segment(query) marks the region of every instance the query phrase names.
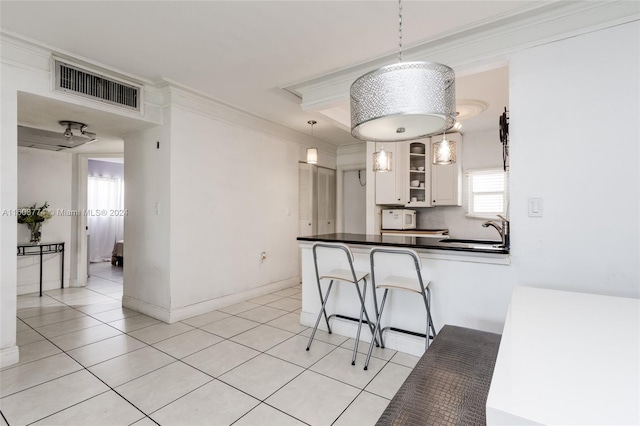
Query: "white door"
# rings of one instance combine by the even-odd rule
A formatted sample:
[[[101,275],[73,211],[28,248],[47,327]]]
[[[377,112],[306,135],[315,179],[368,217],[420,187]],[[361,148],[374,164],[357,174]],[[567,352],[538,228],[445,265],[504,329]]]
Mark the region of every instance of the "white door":
[[[343,175],[343,212],[344,216],[343,221],[343,232],[350,233],[366,234],[366,170],[357,170],[345,171]]]
[[[318,179],[318,234],[327,234],[335,232],[336,192],[336,185],[335,170],[320,167],[317,169]]]
[[[317,209],[316,182],[316,167],[305,163],[299,163],[299,230],[298,232],[299,236],[309,236],[317,234],[317,226],[316,213]]]

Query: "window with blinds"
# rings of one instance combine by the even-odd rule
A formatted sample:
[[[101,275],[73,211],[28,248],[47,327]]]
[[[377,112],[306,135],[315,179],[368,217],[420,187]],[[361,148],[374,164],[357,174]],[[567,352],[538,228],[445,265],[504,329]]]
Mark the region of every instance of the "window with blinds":
[[[505,215],[508,202],[507,181],[507,174],[501,169],[486,169],[484,170],[473,170],[467,172],[468,184],[468,215],[479,217],[493,217],[499,214]]]

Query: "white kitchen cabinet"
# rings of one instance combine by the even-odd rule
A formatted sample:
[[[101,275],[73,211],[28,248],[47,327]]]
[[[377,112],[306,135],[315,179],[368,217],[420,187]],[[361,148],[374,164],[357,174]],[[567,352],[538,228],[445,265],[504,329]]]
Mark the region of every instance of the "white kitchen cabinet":
[[[376,204],[381,205],[403,205],[407,201],[408,191],[407,187],[408,183],[408,173],[406,169],[407,160],[406,157],[408,151],[407,144],[403,142],[390,142],[386,143],[376,143],[376,153],[383,147],[388,152],[392,154],[392,170],[388,172],[381,172],[375,173]]]
[[[404,205],[407,207],[431,207],[431,201],[430,144],[428,139],[406,142],[407,147],[408,163],[405,167],[408,177],[405,182],[406,196]]]
[[[462,136],[458,133],[446,134],[446,139],[456,141],[457,161],[454,163],[446,165],[431,165],[431,178],[432,182],[431,189],[431,206],[462,206]],[[435,136],[430,139],[434,142],[441,140],[443,136]]]
[[[385,151],[392,153],[392,171],[376,173],[376,205],[400,205],[410,207],[429,207],[431,203],[430,188],[429,139],[408,142],[376,143],[376,152],[384,146]]]
[[[462,194],[461,188],[462,178],[462,136],[458,133],[446,134],[447,140],[455,140],[457,145],[457,162],[450,165],[431,165],[431,143],[442,139],[441,135],[413,141],[399,142],[376,143],[376,152],[384,146],[385,151],[392,153],[392,172],[375,173],[376,183],[376,205],[399,205],[411,208],[442,206],[462,206]]]

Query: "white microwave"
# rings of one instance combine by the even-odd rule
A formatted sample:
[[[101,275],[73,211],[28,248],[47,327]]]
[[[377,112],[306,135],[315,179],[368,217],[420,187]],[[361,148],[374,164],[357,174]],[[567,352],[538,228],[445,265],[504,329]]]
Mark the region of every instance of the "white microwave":
[[[416,228],[416,210],[398,209],[391,209],[389,210],[382,210],[382,229],[386,230],[399,229],[399,230],[412,229]]]

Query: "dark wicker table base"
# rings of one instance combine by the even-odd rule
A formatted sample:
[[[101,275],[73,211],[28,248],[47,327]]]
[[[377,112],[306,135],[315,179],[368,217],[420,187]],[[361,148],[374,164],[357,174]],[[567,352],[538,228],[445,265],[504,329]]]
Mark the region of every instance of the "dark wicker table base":
[[[500,343],[500,335],[471,329],[446,325],[439,333],[396,394],[378,421],[377,426],[388,425],[486,425],[486,401]]]

